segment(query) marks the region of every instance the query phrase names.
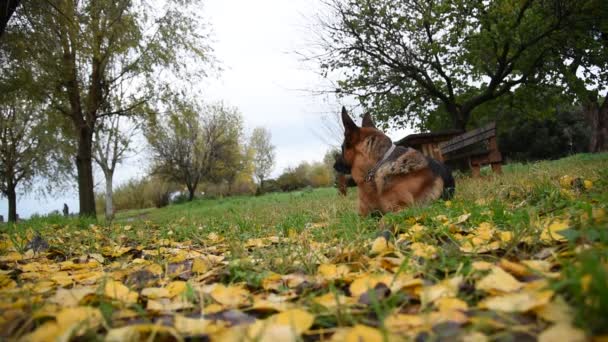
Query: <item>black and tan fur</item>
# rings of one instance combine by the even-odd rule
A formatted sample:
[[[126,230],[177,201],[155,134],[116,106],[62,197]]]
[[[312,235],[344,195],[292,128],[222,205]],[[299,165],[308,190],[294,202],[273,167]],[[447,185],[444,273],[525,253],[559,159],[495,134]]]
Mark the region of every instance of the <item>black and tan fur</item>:
[[[341,153],[333,167],[339,172],[351,174],[359,189],[359,213],[364,216],[376,212],[385,213],[399,210],[412,205],[427,203],[442,198],[446,199],[452,196],[455,187],[453,178],[449,169],[439,162],[423,155],[415,149],[398,146],[383,160],[393,144],[389,137],[375,127],[368,113],[364,116],[362,127],[357,127],[343,107],[342,112],[342,119],[345,129],[345,135]]]

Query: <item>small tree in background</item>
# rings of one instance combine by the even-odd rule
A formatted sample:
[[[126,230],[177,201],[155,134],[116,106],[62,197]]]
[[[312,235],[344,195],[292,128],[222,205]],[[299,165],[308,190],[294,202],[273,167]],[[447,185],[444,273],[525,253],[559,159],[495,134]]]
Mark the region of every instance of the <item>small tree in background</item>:
[[[269,130],[263,127],[258,127],[253,130],[250,140],[250,146],[254,152],[253,160],[254,170],[254,174],[259,183],[258,193],[262,193],[263,189],[264,180],[269,177],[274,167],[275,159],[275,148],[271,143],[271,134]]]
[[[239,137],[242,125],[242,118],[236,109],[227,107],[222,104],[216,104],[209,106],[203,106],[191,99],[176,97],[168,106],[168,115],[152,118],[146,129],[146,136],[153,152],[154,173],[168,180],[185,185],[188,190],[190,201],[194,199],[196,190],[200,182],[215,180],[222,177],[222,171],[237,159],[233,155],[238,151]]]
[[[104,174],[106,188],[104,196],[105,198],[105,216],[107,220],[112,219],[114,214],[113,201],[113,177],[117,165],[123,161],[126,154],[130,151],[131,139],[140,126],[134,123],[128,130],[121,126],[120,116],[105,117],[100,123],[94,135],[94,145],[93,158]],[[126,120],[122,119],[123,125]]]

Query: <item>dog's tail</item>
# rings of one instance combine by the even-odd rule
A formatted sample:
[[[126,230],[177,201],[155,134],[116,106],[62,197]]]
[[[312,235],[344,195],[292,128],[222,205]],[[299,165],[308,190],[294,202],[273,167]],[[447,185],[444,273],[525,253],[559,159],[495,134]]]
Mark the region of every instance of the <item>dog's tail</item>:
[[[431,158],[427,158],[429,166],[434,174],[442,178],[444,185],[443,192],[441,198],[444,200],[448,200],[454,197],[455,191],[455,181],[450,168],[444,164],[436,160]]]

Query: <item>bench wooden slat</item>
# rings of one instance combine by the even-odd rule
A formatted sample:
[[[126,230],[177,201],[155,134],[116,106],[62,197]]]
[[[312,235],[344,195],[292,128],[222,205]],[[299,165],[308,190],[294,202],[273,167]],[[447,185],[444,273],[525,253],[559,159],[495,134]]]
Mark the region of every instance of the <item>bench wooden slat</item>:
[[[502,157],[497,145],[496,138],[497,131],[495,121],[480,128],[464,133],[438,145],[441,152],[443,160],[453,162],[460,160],[466,160],[472,169],[473,176],[476,177],[480,175],[480,166],[484,164],[491,164],[494,172],[501,173],[501,167]]]
[[[492,131],[487,131],[477,135],[470,137],[466,139],[455,142],[447,146],[441,148],[443,154],[449,154],[449,153],[462,148],[481,142],[490,138],[496,135],[496,130],[490,130]]]
[[[487,133],[491,132],[496,133],[496,124],[497,123],[493,122],[485,126],[465,133],[454,138],[444,143],[440,143],[440,147],[442,150],[449,149],[449,146],[457,144],[465,140],[472,140],[472,143],[483,140],[485,139],[478,136],[487,136],[486,132]]]

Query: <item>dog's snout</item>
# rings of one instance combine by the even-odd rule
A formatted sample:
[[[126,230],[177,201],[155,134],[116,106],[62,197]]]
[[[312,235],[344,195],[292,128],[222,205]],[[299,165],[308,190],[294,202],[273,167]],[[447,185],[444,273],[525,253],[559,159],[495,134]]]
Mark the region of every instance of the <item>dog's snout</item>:
[[[336,157],[333,167],[336,171],[345,174],[350,174],[351,170],[351,168],[345,161],[341,155]]]

